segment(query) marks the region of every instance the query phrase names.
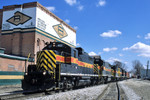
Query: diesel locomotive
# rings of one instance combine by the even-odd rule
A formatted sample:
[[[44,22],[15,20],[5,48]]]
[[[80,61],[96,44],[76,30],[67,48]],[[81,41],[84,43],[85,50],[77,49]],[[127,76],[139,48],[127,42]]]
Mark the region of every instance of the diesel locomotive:
[[[36,61],[36,65],[28,65],[27,71],[24,76],[24,78],[22,81],[22,86],[23,90],[47,90],[54,89],[58,88],[63,90],[68,89],[85,86],[96,85],[102,83],[106,83],[109,81],[114,81],[123,79],[127,76],[127,72],[120,68],[116,66],[113,66],[103,60],[102,60],[100,56],[90,56],[85,52],[83,48],[79,47],[77,48],[73,48],[63,43],[57,42],[51,42],[45,46],[41,52],[40,50],[37,54]]]

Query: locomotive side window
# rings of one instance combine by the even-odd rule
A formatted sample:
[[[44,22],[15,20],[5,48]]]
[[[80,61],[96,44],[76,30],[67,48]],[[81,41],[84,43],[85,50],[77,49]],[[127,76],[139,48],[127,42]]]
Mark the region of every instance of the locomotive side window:
[[[58,44],[57,47],[63,47],[63,44]]]
[[[56,46],[54,41],[53,46],[54,48]]]
[[[99,62],[99,59],[96,59],[96,62]]]
[[[52,44],[48,45],[48,48],[51,48],[52,46]]]

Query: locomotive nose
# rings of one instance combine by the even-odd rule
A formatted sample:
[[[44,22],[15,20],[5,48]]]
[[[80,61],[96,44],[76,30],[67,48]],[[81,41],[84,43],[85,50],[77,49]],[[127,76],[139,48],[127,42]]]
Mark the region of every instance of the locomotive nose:
[[[37,83],[37,80],[36,79],[32,79],[31,82],[32,85]]]
[[[56,66],[56,53],[55,55],[54,51],[50,50],[44,50],[37,53],[37,65],[36,65],[38,70],[43,72],[47,72],[47,71],[54,74]]]

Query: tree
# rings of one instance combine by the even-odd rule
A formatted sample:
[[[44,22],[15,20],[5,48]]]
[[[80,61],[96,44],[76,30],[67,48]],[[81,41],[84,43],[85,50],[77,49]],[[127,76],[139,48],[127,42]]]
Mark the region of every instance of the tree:
[[[140,75],[140,70],[143,69],[144,69],[144,68],[140,61],[139,60],[135,60],[133,61],[132,62],[133,70],[135,73],[134,74],[138,76]]]
[[[127,68],[126,64],[122,63],[122,68],[125,70],[127,70]]]
[[[119,67],[125,70],[127,69],[127,68],[126,64],[123,63],[119,61],[116,61],[112,64]]]

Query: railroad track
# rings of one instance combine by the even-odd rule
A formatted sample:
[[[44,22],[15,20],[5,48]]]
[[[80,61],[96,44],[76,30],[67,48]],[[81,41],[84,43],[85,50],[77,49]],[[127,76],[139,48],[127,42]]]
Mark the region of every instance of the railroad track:
[[[124,92],[119,86],[117,82],[111,82],[113,83],[108,83],[108,85],[102,93],[98,96],[97,100],[127,100],[126,97],[125,93]],[[0,100],[23,100],[33,98],[39,97],[47,95],[52,95],[59,92],[62,92],[62,90],[50,90],[52,91],[44,92],[32,92],[34,91],[26,92],[20,91],[20,92],[3,95],[0,95]],[[70,90],[65,90],[68,91]]]
[[[108,87],[106,87],[104,91],[98,96],[97,100],[127,100],[127,98],[123,90],[118,84],[118,82],[111,82],[113,83],[108,83]]]

